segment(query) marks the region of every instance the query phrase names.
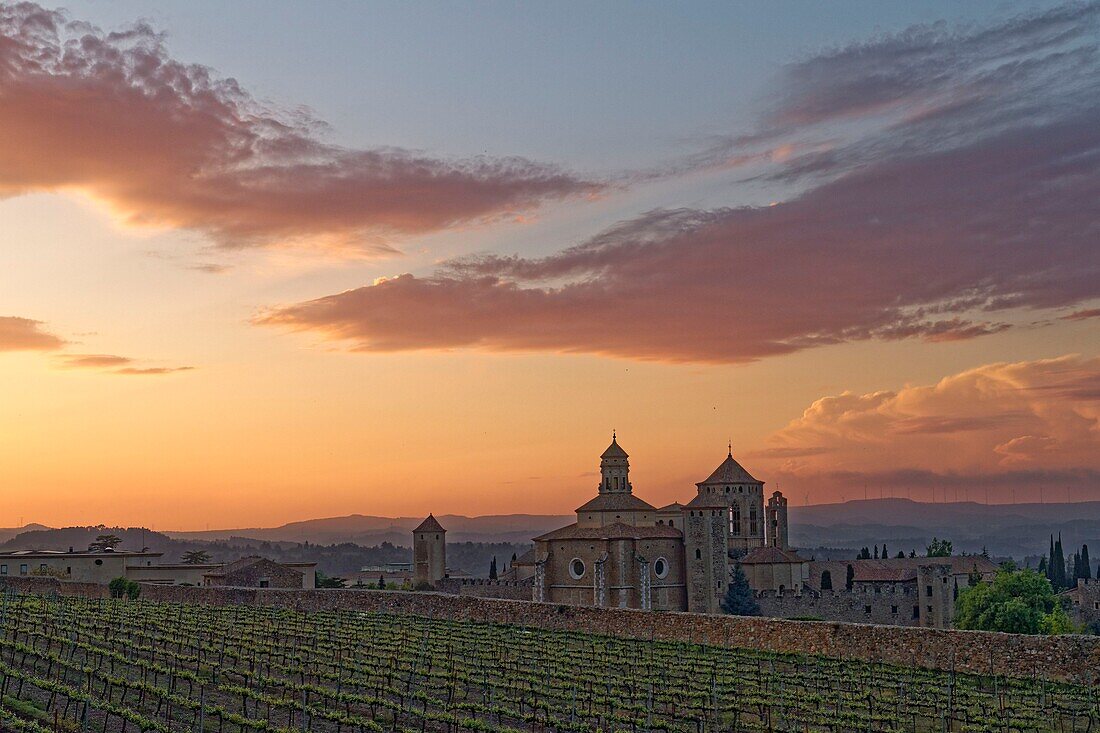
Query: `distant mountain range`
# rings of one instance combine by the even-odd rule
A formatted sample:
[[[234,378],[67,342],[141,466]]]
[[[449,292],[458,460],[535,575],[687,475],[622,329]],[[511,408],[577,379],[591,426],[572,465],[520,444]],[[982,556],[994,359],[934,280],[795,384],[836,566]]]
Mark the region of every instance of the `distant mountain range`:
[[[834,548],[842,555],[862,547],[887,543],[891,551],[921,551],[934,536],[953,540],[956,552],[979,552],[984,548],[993,554],[1021,559],[1046,553],[1050,535],[1061,533],[1067,553],[1084,543],[1100,548],[1100,502],[993,505],[966,502],[934,504],[916,502],[906,499],[870,499],[790,508],[790,544],[804,549]],[[169,532],[160,534],[189,545],[216,542],[308,543],[318,545],[350,543],[367,547],[387,543],[408,548],[412,530],[424,517],[382,517],[363,514],[292,522],[278,527]],[[442,515],[436,518],[448,529],[448,542],[527,544],[537,535],[574,521],[574,515],[513,514],[482,516]],[[7,549],[30,542],[47,543],[51,534],[43,525],[29,525],[25,528],[0,529],[0,541]],[[28,533],[15,542],[17,534]]]

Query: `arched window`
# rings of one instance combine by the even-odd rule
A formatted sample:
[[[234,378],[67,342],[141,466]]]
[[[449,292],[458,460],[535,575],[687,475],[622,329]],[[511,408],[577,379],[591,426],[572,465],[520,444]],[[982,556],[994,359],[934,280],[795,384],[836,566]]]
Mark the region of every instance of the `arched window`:
[[[831,573],[829,570],[825,570],[821,573],[820,584],[820,590],[832,590],[832,584]]]
[[[749,517],[750,529],[750,535],[755,537],[758,533],[758,518],[755,504],[750,509]]]
[[[701,559],[701,550],[697,548],[695,552],[696,559]]]
[[[736,536],[741,536],[741,511],[740,506],[735,505],[729,509],[730,517],[730,534]]]

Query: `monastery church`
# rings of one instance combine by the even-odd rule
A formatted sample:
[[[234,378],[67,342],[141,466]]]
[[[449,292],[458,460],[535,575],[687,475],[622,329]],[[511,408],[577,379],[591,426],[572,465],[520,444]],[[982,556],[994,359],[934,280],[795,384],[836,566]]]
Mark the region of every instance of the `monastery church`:
[[[754,588],[799,589],[807,573],[806,561],[787,548],[787,501],[777,490],[764,506],[764,484],[753,477],[729,454],[708,478],[696,485],[697,495],[685,504],[673,503],[658,509],[634,494],[629,471],[629,456],[614,437],[600,458],[600,481],[597,495],[576,510],[577,522],[534,538],[534,599],[556,603],[716,613],[725,594],[733,563],[740,561]]]

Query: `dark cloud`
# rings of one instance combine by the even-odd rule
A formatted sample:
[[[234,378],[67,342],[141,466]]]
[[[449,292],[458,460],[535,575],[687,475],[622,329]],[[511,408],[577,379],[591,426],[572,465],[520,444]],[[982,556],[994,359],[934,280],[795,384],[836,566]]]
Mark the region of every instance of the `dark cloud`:
[[[9,351],[47,351],[59,349],[66,344],[62,339],[42,329],[42,322],[25,318],[9,316],[0,316],[0,352]]]
[[[790,201],[769,207],[653,211],[544,258],[488,255],[449,262],[427,277],[409,274],[326,297],[272,309],[257,316],[258,323],[312,331],[365,352],[470,347],[490,350],[580,352],[666,361],[741,362],[827,344],[869,339],[922,338],[933,342],[975,338],[1010,327],[989,314],[1012,308],[1040,309],[1072,306],[1100,296],[1100,228],[1100,73],[1095,40],[1078,27],[1095,28],[1098,5],[1089,5],[1024,16],[991,28],[950,32],[939,26],[905,32],[807,60],[793,68],[781,109],[770,116],[796,131],[827,119],[872,115],[904,98],[916,105],[858,140],[834,149],[812,185]],[[972,102],[931,106],[914,100],[961,87],[976,73],[984,77]],[[777,170],[789,173],[808,162],[795,155]],[[993,125],[989,120],[999,108],[1006,114]],[[1041,86],[1041,106],[1029,103]]]
[[[83,190],[107,204],[130,223],[194,229],[229,247],[301,241],[314,245],[380,252],[391,251],[385,236],[424,233],[458,225],[496,220],[559,198],[594,194],[602,187],[555,168],[519,158],[478,158],[451,160],[394,148],[355,150],[324,143],[318,135],[324,126],[306,113],[271,110],[259,104],[231,78],[222,78],[209,68],[177,62],[166,53],[163,36],[143,23],[121,32],[107,33],[31,3],[0,5],[0,174],[0,196],[36,191]]]

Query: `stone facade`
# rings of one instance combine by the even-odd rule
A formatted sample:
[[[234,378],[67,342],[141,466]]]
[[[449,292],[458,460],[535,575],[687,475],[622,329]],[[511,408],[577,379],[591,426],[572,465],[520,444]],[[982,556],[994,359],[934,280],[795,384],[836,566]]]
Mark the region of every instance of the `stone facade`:
[[[425,583],[434,585],[446,577],[446,531],[430,513],[427,518],[413,531],[413,580],[416,585]]]
[[[108,583],[116,577],[126,577],[130,568],[152,566],[153,561],[163,555],[158,552],[96,551],[66,552],[43,550],[39,551],[19,551],[0,554],[0,577],[21,577],[47,575],[78,582]]]
[[[262,588],[301,589],[306,586],[302,571],[258,556],[244,558],[225,565],[216,570],[203,575],[203,586],[218,586]],[[313,587],[312,577],[307,587]]]
[[[1067,591],[1063,594],[1069,601],[1074,622],[1083,626],[1094,626],[1100,630],[1100,579],[1080,579],[1076,588]]]
[[[432,593],[365,590],[294,590],[166,586],[143,586],[142,599],[214,605],[251,605],[292,609],[304,612],[330,610],[407,614],[438,619],[505,624],[633,638],[695,643],[786,653],[823,655],[836,658],[973,673],[1049,679],[1100,686],[1100,637],[1075,635],[1036,636],[881,625],[794,621],[770,618],[682,613],[649,613],[628,609],[598,608]],[[17,579],[0,580],[0,588],[11,587],[21,592],[104,598],[107,590],[103,585],[62,582],[54,579]]]

